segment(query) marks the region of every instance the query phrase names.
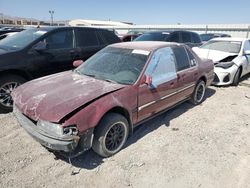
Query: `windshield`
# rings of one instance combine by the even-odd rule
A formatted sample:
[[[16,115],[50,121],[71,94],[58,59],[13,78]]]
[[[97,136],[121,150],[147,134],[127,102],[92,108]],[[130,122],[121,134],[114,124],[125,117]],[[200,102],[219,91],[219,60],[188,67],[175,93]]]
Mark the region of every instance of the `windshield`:
[[[7,37],[0,41],[0,48],[2,48],[12,50],[16,50],[21,49],[25,47],[35,40],[47,32],[45,31],[34,29],[29,29],[24,31],[23,31],[16,34],[10,37]]]
[[[231,53],[239,53],[241,48],[241,42],[237,41],[210,41],[200,47],[202,49],[207,49],[221,51]]]
[[[125,49],[119,48],[108,47],[100,51],[90,58],[82,65],[78,68],[75,71],[81,74],[112,82],[123,84],[131,84],[135,83],[147,61],[149,53],[148,51],[138,50]]]
[[[133,41],[166,41],[169,36],[169,34],[167,33],[161,32],[163,33],[146,33],[140,36]]]

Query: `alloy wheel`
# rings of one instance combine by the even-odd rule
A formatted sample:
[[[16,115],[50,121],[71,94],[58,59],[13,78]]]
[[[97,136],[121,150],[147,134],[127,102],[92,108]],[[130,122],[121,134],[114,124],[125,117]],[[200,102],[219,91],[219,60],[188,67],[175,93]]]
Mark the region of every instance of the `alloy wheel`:
[[[7,83],[0,87],[0,104],[4,106],[9,108],[13,106],[13,101],[11,95],[12,91],[20,85],[20,83],[16,82],[10,82],[8,83]]]

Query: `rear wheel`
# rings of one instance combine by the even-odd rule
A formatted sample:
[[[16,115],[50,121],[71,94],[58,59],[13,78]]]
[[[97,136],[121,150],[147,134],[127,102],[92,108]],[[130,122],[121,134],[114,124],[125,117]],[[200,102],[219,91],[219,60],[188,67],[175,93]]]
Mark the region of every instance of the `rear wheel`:
[[[128,137],[129,129],[129,127],[127,119],[123,116],[119,114],[115,113],[109,113],[102,119],[100,123],[96,128],[94,132],[94,137],[92,149],[98,154],[103,157],[109,157],[121,150],[125,143]]]
[[[12,91],[20,85],[26,81],[24,78],[17,75],[8,75],[0,77],[0,113],[7,113],[12,111],[13,107],[13,101],[11,95]]]
[[[196,86],[191,98],[191,102],[196,105],[200,104],[204,99],[206,89],[206,85],[204,81],[203,80],[199,80]]]
[[[240,79],[240,75],[241,69],[239,68],[236,73],[232,84],[234,86],[238,86]]]

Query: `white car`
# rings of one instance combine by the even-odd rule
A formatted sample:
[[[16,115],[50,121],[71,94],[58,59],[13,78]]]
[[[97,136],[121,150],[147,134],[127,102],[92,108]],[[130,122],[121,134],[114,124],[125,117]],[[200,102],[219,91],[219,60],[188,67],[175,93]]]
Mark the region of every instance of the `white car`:
[[[203,45],[199,47],[194,47],[193,49],[201,58],[212,59],[214,62],[215,68],[214,66],[215,77],[213,83],[215,85],[221,86],[222,85],[229,85],[231,84],[235,86],[238,85],[240,78],[250,72],[250,39],[236,38],[216,38],[209,41]]]

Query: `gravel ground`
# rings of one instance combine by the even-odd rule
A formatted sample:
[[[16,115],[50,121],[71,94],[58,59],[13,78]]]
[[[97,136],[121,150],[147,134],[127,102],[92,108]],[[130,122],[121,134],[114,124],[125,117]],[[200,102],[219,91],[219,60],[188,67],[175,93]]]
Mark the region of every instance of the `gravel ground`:
[[[120,187],[167,187],[182,188],[186,187],[227,188],[245,188],[250,187],[250,81],[244,81],[239,87],[210,87],[207,91],[206,99],[200,106],[193,106],[187,102],[153,119],[137,128],[134,135],[130,137],[128,143],[124,149],[114,156],[107,159],[103,159],[97,156],[92,150],[72,160],[58,158],[33,140],[23,129],[19,127],[12,113],[0,115],[0,124],[2,129],[0,133],[0,187]]]

